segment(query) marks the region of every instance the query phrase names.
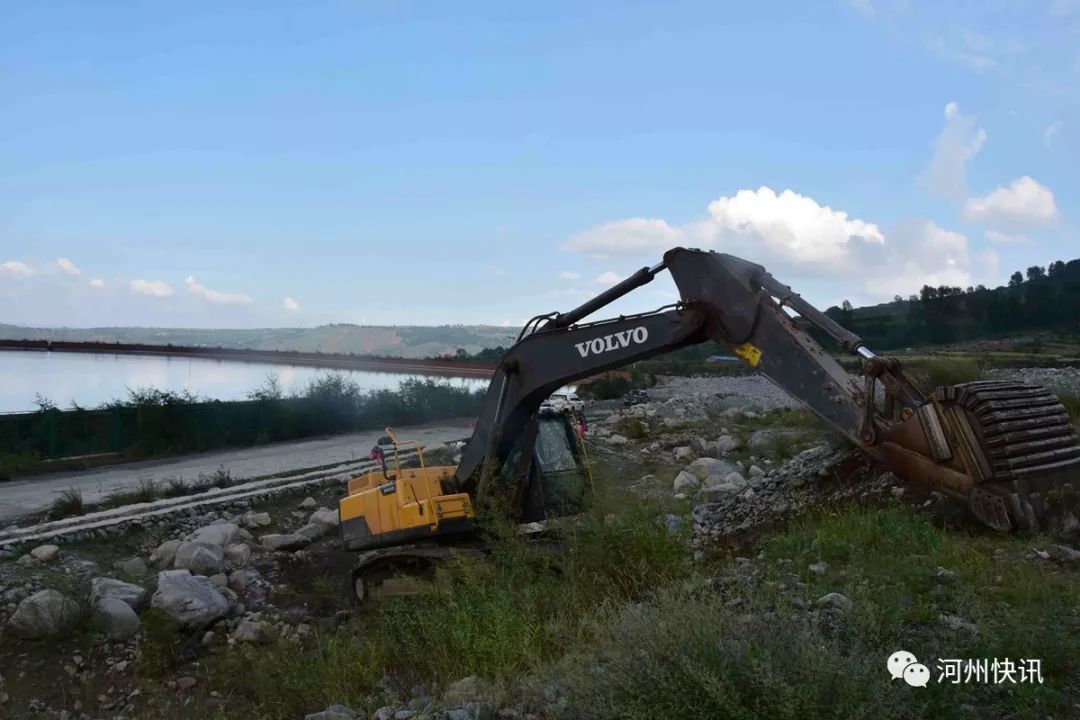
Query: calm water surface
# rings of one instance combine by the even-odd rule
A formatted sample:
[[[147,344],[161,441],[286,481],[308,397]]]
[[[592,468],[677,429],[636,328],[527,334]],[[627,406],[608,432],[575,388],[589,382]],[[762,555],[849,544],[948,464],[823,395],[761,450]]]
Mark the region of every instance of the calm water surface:
[[[192,358],[27,351],[0,351],[0,412],[16,412],[34,410],[36,393],[44,396],[61,408],[71,408],[73,401],[83,407],[92,408],[112,400],[126,398],[129,389],[153,387],[161,390],[178,391],[186,389],[200,396],[223,400],[245,399],[250,391],[263,385],[270,374],[276,374],[285,392],[303,389],[313,377],[334,373],[343,373],[356,381],[363,390],[396,388],[401,381],[421,376],[395,373],[317,368],[254,362]],[[488,381],[472,378],[440,378],[435,381],[473,388],[485,387]]]

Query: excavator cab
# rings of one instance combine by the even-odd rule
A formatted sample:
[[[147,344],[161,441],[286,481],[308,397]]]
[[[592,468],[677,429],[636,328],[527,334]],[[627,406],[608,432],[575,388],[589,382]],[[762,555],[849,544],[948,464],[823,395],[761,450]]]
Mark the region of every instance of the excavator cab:
[[[514,487],[512,505],[519,513],[518,521],[524,523],[538,522],[553,518],[576,514],[582,512],[591,480],[583,442],[571,412],[544,405],[538,409],[534,420],[520,437],[502,467],[500,478],[503,487]]]

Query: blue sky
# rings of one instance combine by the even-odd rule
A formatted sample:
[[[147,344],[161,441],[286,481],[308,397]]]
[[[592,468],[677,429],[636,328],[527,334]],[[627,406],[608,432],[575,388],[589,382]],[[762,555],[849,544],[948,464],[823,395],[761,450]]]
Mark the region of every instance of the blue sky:
[[[758,260],[817,304],[874,302],[915,292],[924,283],[1001,285],[1014,269],[1079,256],[1080,0],[969,3],[868,0],[809,3],[621,2],[427,3],[353,2],[170,3],[78,2],[6,3],[0,24],[0,321],[42,325],[272,326],[348,322],[371,324],[519,323],[535,313],[569,308],[677,244],[718,249]],[[647,309],[675,298],[666,279],[643,289],[613,310]]]

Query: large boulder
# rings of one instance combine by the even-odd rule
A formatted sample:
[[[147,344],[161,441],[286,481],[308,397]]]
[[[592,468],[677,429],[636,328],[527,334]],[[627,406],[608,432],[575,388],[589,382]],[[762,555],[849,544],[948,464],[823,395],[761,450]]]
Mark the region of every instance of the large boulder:
[[[686,491],[689,489],[697,488],[700,482],[696,476],[689,472],[685,471],[680,471],[673,482],[673,491],[677,493]]]
[[[59,552],[59,546],[52,544],[45,544],[32,549],[29,554],[35,559],[41,562],[48,562],[55,558]]]
[[[708,457],[704,457],[696,460],[689,464],[686,470],[696,476],[699,480],[703,480],[712,475],[725,475],[738,469],[737,466],[731,461]]]
[[[168,540],[159,545],[151,554],[149,558],[149,562],[151,566],[157,569],[164,569],[172,567],[180,542],[177,540]]]
[[[231,522],[218,522],[198,529],[189,536],[188,540],[214,546],[222,547],[251,539],[250,533]]]
[[[303,548],[310,544],[311,540],[307,537],[303,535],[295,533],[289,534],[271,534],[263,535],[260,539],[262,545],[273,550],[289,551]]]
[[[122,640],[132,637],[139,632],[140,621],[134,609],[127,603],[119,599],[107,596],[95,604],[91,620],[94,627],[113,639]]]
[[[271,516],[265,512],[249,512],[244,515],[244,523],[247,529],[251,530],[269,526],[272,522]]]
[[[157,592],[152,597],[151,604],[188,629],[203,629],[226,615],[230,609],[230,603],[222,593],[204,576],[193,575],[187,570],[180,569],[159,572]]]
[[[804,437],[804,433],[798,430],[779,428],[768,428],[754,431],[748,439],[747,446],[753,454],[765,457],[775,457],[783,446],[793,444]]]
[[[309,539],[309,541],[314,541],[327,534],[333,529],[320,523],[308,523],[295,532]]]
[[[33,594],[20,602],[16,610],[7,623],[13,635],[28,639],[35,639],[59,636],[74,627],[82,616],[82,610],[78,603],[57,590],[47,589]]]
[[[710,451],[718,453],[724,453],[733,451],[741,447],[741,442],[735,437],[731,435],[723,435],[710,444]]]
[[[225,558],[230,565],[235,568],[245,567],[250,560],[252,553],[251,547],[246,544],[235,544],[224,547],[224,552]]]
[[[221,572],[224,564],[224,551],[222,546],[200,542],[183,541],[177,549],[173,565],[173,569],[185,569],[196,575],[213,575]]]
[[[320,524],[332,529],[339,527],[340,522],[338,510],[326,508],[319,508],[310,515],[309,523],[314,524]]]
[[[91,583],[91,604],[95,606],[104,600],[118,600],[128,605],[133,609],[137,609],[144,604],[147,598],[147,590],[140,586],[113,578],[99,577],[93,579]]]

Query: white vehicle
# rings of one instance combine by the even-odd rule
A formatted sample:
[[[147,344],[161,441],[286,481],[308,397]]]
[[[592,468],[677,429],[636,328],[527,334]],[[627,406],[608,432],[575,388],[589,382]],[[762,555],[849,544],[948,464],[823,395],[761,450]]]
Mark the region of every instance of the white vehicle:
[[[574,412],[583,412],[585,403],[579,398],[575,392],[569,391],[559,391],[551,395],[548,401],[555,408],[561,410],[568,409]]]

